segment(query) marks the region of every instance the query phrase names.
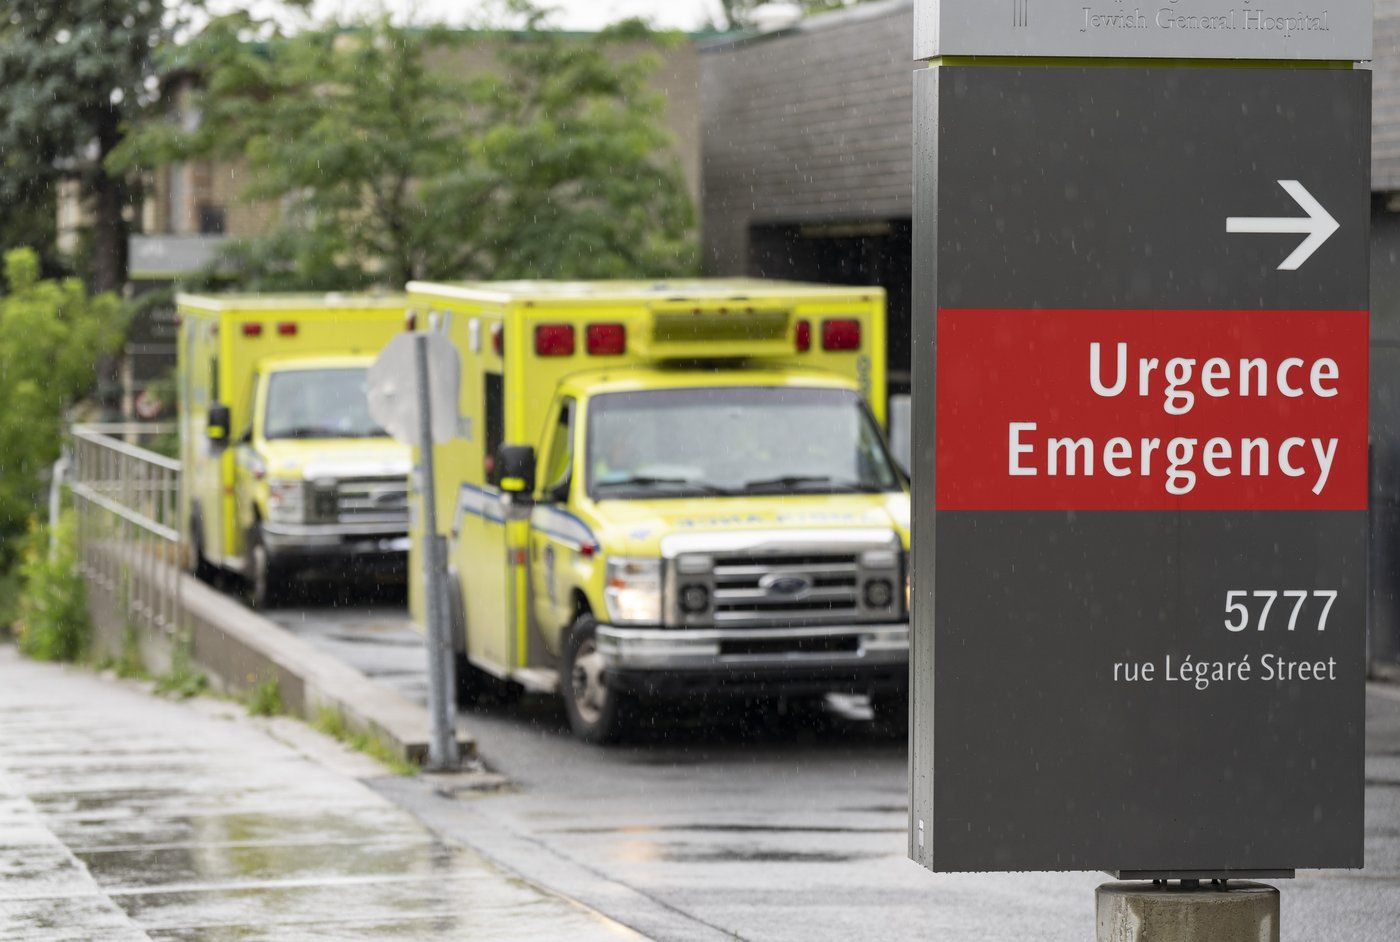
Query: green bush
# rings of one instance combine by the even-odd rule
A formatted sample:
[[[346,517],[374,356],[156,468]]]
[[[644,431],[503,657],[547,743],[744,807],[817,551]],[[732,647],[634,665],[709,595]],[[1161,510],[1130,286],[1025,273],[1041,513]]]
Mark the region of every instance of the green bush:
[[[279,681],[275,678],[260,682],[248,692],[246,703],[250,715],[267,717],[279,715],[284,712],[284,706],[281,694]]]
[[[58,457],[66,410],[94,386],[98,358],[118,348],[127,318],[120,300],[109,294],[90,296],[77,279],[41,280],[38,256],[25,248],[6,253],[3,260],[4,288],[0,290],[0,439],[0,572],[7,571],[25,542],[24,535],[37,509],[43,506],[49,469]]]
[[[22,547],[18,570],[18,593],[15,629],[21,652],[38,660],[72,662],[83,657],[91,643],[92,629],[86,602],[85,584],[77,568],[74,518],[71,512],[63,516],[51,543],[48,527],[33,526]]]

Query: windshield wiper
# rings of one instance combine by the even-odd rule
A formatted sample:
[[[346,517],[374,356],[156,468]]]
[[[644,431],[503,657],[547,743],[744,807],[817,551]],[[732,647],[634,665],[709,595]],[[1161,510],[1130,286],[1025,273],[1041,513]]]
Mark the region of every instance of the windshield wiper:
[[[740,490],[750,492],[778,488],[792,489],[812,485],[822,486],[836,490],[863,493],[883,493],[885,488],[872,484],[855,481],[838,481],[827,475],[790,475],[764,479],[759,479],[745,482]]]
[[[327,427],[302,426],[281,431],[269,437],[275,439],[301,439],[349,437],[338,430]]]
[[[597,483],[596,488],[637,487],[641,488],[665,486],[683,487],[697,490],[703,493],[718,496],[727,496],[731,494],[729,490],[708,483],[681,478],[635,475]]]

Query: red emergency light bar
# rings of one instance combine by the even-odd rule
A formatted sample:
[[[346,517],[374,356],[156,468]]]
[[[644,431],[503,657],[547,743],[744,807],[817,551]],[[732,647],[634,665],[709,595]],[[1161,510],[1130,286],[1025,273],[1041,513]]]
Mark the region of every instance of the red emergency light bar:
[[[861,322],[854,319],[834,319],[824,321],[822,327],[822,345],[824,350],[830,352],[853,351],[861,349]]]
[[[796,351],[805,353],[810,351],[812,342],[811,322],[806,320],[801,320],[796,324],[794,340]]]
[[[535,328],[535,354],[542,357],[572,356],[575,351],[575,331],[571,324],[541,324]]]
[[[499,357],[503,356],[504,346],[504,332],[502,324],[496,323],[491,326],[491,343],[494,354]]]
[[[298,336],[298,325],[294,322],[280,322],[277,326],[277,332],[279,336],[290,337]]]
[[[586,330],[586,348],[589,355],[602,356],[623,355],[626,351],[627,335],[625,325],[618,323],[589,324]]]
[[[263,325],[260,323],[244,323],[242,326],[242,336],[255,338],[261,336],[263,332]]]

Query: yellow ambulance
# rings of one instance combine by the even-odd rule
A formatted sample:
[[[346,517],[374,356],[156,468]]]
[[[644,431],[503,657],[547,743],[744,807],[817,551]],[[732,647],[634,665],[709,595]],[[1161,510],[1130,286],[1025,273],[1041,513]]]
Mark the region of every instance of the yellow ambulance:
[[[403,297],[334,295],[181,295],[177,300],[180,322],[177,371],[184,484],[181,497],[191,567],[206,578],[225,571],[243,576],[255,607],[269,606],[301,571],[330,569],[339,575],[350,562],[403,572],[408,544],[407,479],[411,469],[410,451],[389,438],[367,412],[366,370],[386,343],[405,328],[406,303]]]
[[[669,282],[410,284],[409,306],[419,329],[443,332],[462,354],[460,437],[435,449],[440,529],[448,541],[459,686],[466,700],[491,687],[559,693],[578,736],[599,743],[622,737],[644,699],[687,694],[816,697],[835,690],[870,694],[877,709],[903,710],[908,654],[907,561],[909,506],[907,479],[891,458],[883,434],[886,404],[884,295],[880,290],[745,280]],[[410,581],[415,615],[423,608],[417,579]]]

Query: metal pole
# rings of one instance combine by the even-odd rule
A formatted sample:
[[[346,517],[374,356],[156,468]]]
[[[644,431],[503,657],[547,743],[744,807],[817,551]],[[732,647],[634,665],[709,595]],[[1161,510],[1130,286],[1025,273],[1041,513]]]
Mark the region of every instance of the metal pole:
[[[424,547],[427,565],[425,591],[427,619],[430,731],[430,768],[437,770],[454,769],[458,762],[455,732],[455,711],[448,682],[450,677],[452,650],[445,607],[446,566],[441,544],[438,538],[431,408],[427,343],[427,335],[419,335],[415,340],[421,478],[422,482]]]

